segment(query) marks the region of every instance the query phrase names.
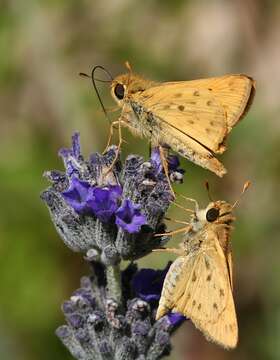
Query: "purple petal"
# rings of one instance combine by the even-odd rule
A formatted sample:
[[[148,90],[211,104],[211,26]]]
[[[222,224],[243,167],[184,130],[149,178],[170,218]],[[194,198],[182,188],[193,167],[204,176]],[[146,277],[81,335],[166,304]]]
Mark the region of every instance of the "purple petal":
[[[115,214],[116,216],[116,224],[124,230],[130,233],[136,233],[140,231],[142,225],[146,224],[147,223],[146,218],[145,216],[141,214],[140,207],[140,205],[134,204],[128,199],[125,199],[121,207],[119,207]]]
[[[67,148],[62,148],[58,151],[58,155],[64,159],[66,159],[70,156],[72,155],[72,150]]]
[[[111,186],[104,188],[96,187],[91,189],[87,201],[88,206],[92,209],[93,212],[100,221],[105,222],[109,222],[112,218],[114,214],[118,207],[118,200],[122,192],[121,186]]]
[[[78,213],[88,212],[90,210],[88,206],[87,205],[87,200],[89,192],[90,186],[90,184],[85,181],[82,181],[75,177],[71,177],[70,184],[69,188],[65,191],[61,193],[67,203]]]
[[[151,155],[151,162],[155,170],[155,173],[158,174],[162,171],[163,168],[161,159],[160,154],[159,148],[157,147],[153,149]]]
[[[186,321],[186,317],[181,314],[182,313],[174,312],[169,312],[167,315],[167,317],[169,321],[172,324],[170,325],[176,326],[180,325],[185,319]]]
[[[178,167],[180,164],[178,157],[175,155],[170,155],[168,158],[168,164],[169,170],[174,171],[176,171]]]
[[[160,297],[164,280],[171,263],[169,263],[164,270],[142,269],[135,274],[132,280],[132,286],[137,296],[144,300],[148,302],[157,301],[161,298]]]
[[[186,170],[179,168],[180,164],[179,158],[175,155],[171,155],[169,156],[168,157],[168,166],[169,172],[178,172],[182,174],[184,174]]]

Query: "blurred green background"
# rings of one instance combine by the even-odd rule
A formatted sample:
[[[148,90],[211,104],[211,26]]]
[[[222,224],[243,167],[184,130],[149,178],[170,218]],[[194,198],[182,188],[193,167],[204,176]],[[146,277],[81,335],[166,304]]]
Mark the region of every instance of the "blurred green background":
[[[64,322],[59,306],[79,284],[79,278],[88,271],[80,255],[71,253],[60,240],[51,222],[46,208],[39,198],[39,193],[48,185],[42,177],[43,170],[63,167],[56,154],[60,147],[69,145],[72,131],[80,131],[84,154],[103,149],[107,140],[108,126],[89,81],[78,76],[79,71],[89,72],[96,63],[105,66],[114,76],[124,71],[124,61],[129,60],[135,72],[159,81],[184,80],[233,73],[246,73],[257,79],[257,94],[252,111],[233,131],[228,142],[229,147],[222,160],[228,170],[228,175],[221,179],[182,159],[186,172],[184,185],[176,188],[181,192],[198,200],[201,205],[206,205],[208,198],[203,183],[206,178],[210,181],[212,196],[233,202],[239,195],[243,184],[249,178],[253,184],[236,210],[236,229],[232,237],[234,253],[235,294],[240,330],[240,342],[236,351],[228,352],[206,342],[190,323],[183,326],[174,337],[175,349],[171,359],[280,359],[280,272],[279,213],[280,152],[279,94],[280,72],[280,1],[244,0],[214,0],[210,1],[156,0],[131,1],[127,0],[78,0],[0,0],[0,175],[1,203],[0,224],[0,360],[70,359],[70,355],[54,335],[55,328]],[[144,140],[135,139],[125,130],[125,138],[129,143],[123,147],[123,157],[129,152],[138,152],[146,156],[148,147]],[[141,266],[163,267],[172,256],[153,254],[140,261]],[[106,106],[114,106],[105,83],[100,90]],[[184,214],[175,208],[170,211],[171,218],[184,219]],[[178,244],[179,237],[173,240]]]

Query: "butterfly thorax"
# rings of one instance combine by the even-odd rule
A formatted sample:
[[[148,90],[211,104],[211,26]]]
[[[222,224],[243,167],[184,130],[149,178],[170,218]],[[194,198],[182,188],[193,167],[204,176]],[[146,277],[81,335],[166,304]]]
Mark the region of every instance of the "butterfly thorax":
[[[112,96],[122,110],[122,115],[123,125],[127,124],[132,132],[136,135],[144,138],[148,138],[152,143],[158,143],[158,135],[160,131],[159,126],[159,121],[154,117],[153,113],[148,111],[143,105],[143,101],[145,98],[145,91],[158,84],[157,83],[143,78],[134,74],[123,74],[114,79],[111,85],[111,92]],[[121,90],[121,93],[118,91]]]

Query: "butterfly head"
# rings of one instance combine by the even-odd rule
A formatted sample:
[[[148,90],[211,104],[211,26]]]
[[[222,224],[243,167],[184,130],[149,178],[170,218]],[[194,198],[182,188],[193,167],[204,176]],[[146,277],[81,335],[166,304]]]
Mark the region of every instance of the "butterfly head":
[[[137,93],[141,93],[145,90],[152,86],[154,83],[150,81],[146,80],[139,76],[131,73],[126,73],[128,74],[123,74],[118,76],[114,78],[111,84],[111,93],[113,98],[117,103],[121,107],[123,107],[124,99],[128,97],[132,96]]]
[[[235,219],[232,213],[233,209],[238,205],[241,198],[244,193],[250,186],[250,182],[248,181],[244,183],[243,189],[239,198],[235,201],[233,205],[221,200],[215,201],[214,202],[210,194],[209,185],[206,181],[206,187],[210,201],[209,205],[204,209],[199,209],[196,203],[196,208],[194,212],[193,221],[202,224],[216,223],[219,224],[228,224],[232,223]]]
[[[193,221],[204,225],[209,224],[223,224],[221,223],[230,224],[234,219],[234,218],[232,214],[232,205],[224,201],[211,201],[205,209],[197,209],[195,212]]]

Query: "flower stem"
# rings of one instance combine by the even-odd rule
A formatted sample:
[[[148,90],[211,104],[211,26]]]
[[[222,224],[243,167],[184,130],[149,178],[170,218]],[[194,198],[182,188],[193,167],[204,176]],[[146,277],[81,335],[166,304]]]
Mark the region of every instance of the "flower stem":
[[[117,265],[110,265],[106,267],[106,271],[107,283],[108,293],[109,297],[113,299],[119,304],[121,304],[122,299],[121,280],[121,273],[119,264]]]

